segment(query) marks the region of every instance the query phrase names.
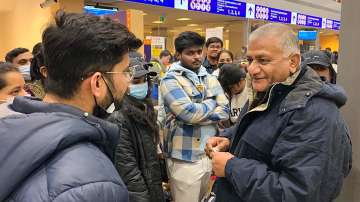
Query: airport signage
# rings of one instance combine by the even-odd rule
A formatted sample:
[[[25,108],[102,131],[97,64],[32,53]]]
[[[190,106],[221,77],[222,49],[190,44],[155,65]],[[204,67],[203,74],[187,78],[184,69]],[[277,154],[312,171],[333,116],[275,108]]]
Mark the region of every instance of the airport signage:
[[[243,2],[245,0],[124,0],[126,1],[166,7],[186,10],[197,11],[215,14],[253,19],[264,20],[274,22],[303,26],[328,29],[339,30],[341,25],[340,21],[329,19],[319,17],[300,13],[283,10],[255,4]]]

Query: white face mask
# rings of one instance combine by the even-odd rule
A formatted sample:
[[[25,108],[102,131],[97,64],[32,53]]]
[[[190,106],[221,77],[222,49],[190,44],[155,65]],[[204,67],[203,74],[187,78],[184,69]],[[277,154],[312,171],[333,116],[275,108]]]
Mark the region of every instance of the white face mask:
[[[25,81],[29,81],[31,80],[30,69],[30,65],[25,65],[18,67],[18,68],[23,77]]]
[[[106,112],[110,114],[114,112],[115,110],[115,103],[113,102],[106,110]]]

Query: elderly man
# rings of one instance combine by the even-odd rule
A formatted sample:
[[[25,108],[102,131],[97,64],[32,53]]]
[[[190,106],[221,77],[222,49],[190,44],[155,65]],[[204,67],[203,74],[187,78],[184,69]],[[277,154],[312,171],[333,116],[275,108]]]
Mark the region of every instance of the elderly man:
[[[248,104],[248,110],[240,115],[237,125],[224,133],[224,137],[214,137],[208,140],[206,149],[208,154],[212,157],[213,171],[218,177],[214,187],[216,201],[237,202],[241,201],[262,202],[296,201],[307,202],[326,202],[333,201],[340,192],[344,178],[351,170],[351,145],[347,127],[341,116],[338,108],[345,104],[346,97],[320,80],[319,76],[310,68],[306,66],[300,66],[300,53],[296,36],[288,26],[277,24],[267,24],[254,31],[249,38],[249,46],[247,54],[249,62],[248,71],[250,75],[253,92]]]

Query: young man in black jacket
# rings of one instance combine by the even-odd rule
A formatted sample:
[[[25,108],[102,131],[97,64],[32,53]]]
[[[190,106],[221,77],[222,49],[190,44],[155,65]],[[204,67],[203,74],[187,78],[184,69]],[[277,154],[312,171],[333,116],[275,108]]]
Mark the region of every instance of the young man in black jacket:
[[[16,97],[12,103],[5,105],[0,105],[0,112],[6,112],[8,116],[0,120],[0,182],[0,201],[50,201],[65,202],[86,201],[91,202],[109,201],[128,202],[128,191],[112,163],[119,131],[117,126],[104,121],[96,117],[101,115],[116,100],[121,100],[132,76],[128,69],[129,60],[128,55],[129,49],[137,49],[142,43],[126,27],[108,18],[103,18],[81,14],[58,12],[56,15],[54,24],[49,25],[44,31],[42,41],[47,77],[45,84],[47,94],[42,101],[35,98],[28,98]]]

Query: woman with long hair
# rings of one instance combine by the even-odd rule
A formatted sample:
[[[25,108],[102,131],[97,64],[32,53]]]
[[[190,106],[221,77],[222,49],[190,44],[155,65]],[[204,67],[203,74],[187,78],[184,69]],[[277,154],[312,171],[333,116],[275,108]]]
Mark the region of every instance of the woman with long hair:
[[[151,76],[155,76],[156,72],[150,72],[147,65],[141,56],[137,58],[136,54],[131,54],[130,63],[130,67],[134,73],[129,89],[128,95],[124,99],[119,110],[114,112],[108,119],[110,121],[119,125],[120,131],[118,144],[115,155],[115,165],[121,177],[129,190],[130,202],[160,202],[164,201],[164,196],[162,186],[162,180],[161,176],[159,156],[157,152],[157,146],[159,142],[159,131],[156,122],[156,115],[151,98]]]

